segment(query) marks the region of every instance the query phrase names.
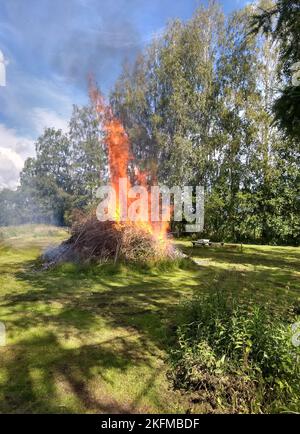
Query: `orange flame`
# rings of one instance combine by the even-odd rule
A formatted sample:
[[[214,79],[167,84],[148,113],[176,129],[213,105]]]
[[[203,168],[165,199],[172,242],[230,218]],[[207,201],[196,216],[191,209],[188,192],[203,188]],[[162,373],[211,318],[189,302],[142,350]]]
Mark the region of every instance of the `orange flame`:
[[[113,114],[111,108],[106,105],[103,97],[94,83],[90,81],[89,91],[91,100],[97,113],[99,121],[103,126],[105,133],[105,141],[108,152],[108,159],[110,175],[110,183],[116,192],[117,200],[116,214],[115,218],[116,222],[120,223],[120,217],[121,213],[119,201],[119,178],[127,179],[127,194],[131,187],[131,183],[128,174],[129,161],[134,159],[131,153],[130,141],[123,125]],[[138,221],[133,223],[144,228],[161,240],[165,240],[169,226],[169,222],[151,222],[151,195],[148,193],[148,221]],[[149,174],[135,167],[135,182],[139,185],[147,188],[148,192],[151,186],[148,183]]]

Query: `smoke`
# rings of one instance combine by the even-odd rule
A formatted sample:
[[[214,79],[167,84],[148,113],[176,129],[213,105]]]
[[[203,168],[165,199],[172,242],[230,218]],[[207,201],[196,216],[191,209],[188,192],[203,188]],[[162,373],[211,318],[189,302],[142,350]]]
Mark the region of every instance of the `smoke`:
[[[61,74],[76,82],[84,82],[91,71],[95,75],[102,85],[108,84],[111,80],[112,76],[115,76],[123,59],[133,59],[136,55],[139,49],[139,39],[137,34],[129,23],[123,23],[121,29],[116,29],[116,31],[106,30],[101,30],[87,33],[80,31],[74,31],[64,43],[63,47],[56,52],[52,59],[53,67]]]
[[[27,65],[34,59],[34,63],[41,69],[51,70],[51,74],[55,74],[74,84],[85,86],[88,74],[93,73],[99,82],[109,84],[117,75],[122,61],[133,58],[141,48],[142,41],[133,19],[135,7],[142,6],[138,0],[117,0],[113,2],[106,0],[63,0],[31,0],[27,2],[20,0],[11,0],[4,3],[4,19],[18,35],[14,34],[15,41],[19,46],[19,61]],[[32,65],[33,70],[36,65]]]

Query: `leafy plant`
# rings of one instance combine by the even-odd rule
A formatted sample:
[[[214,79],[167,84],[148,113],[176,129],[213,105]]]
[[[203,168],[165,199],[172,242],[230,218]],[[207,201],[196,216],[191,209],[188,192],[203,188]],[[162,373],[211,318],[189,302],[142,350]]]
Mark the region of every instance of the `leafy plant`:
[[[177,330],[177,347],[171,354],[173,368],[170,374],[175,387],[187,390],[197,395],[197,402],[209,402],[212,411],[237,412],[262,412],[295,411],[300,410],[299,388],[300,380],[299,357],[300,352],[292,343],[290,325],[283,322],[281,318],[261,307],[243,302],[221,291],[217,291],[207,296],[199,296],[185,303],[180,325]]]

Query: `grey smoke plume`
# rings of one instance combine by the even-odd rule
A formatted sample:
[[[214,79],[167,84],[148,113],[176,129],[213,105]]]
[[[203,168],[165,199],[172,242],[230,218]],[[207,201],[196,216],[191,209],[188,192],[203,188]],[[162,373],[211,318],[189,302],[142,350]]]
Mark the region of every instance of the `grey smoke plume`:
[[[93,73],[99,82],[110,82],[117,74],[123,60],[133,58],[141,46],[141,37],[131,17],[136,7],[140,6],[139,0],[118,0],[114,1],[106,0],[31,0],[27,2],[20,0],[12,0],[4,3],[4,16],[14,32],[19,33],[18,42],[20,46],[20,56],[19,61],[26,61],[26,65],[34,57],[47,69],[75,84],[82,83],[85,87],[87,75]]]

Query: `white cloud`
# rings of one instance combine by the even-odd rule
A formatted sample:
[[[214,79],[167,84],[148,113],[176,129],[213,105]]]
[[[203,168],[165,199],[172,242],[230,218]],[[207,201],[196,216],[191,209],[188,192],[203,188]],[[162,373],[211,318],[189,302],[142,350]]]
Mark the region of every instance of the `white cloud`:
[[[13,189],[17,187],[19,180],[19,175],[24,165],[24,162],[26,158],[34,154],[34,141],[28,138],[20,136],[14,129],[10,129],[0,123],[0,188],[11,188]]]
[[[13,189],[17,187],[19,179],[19,175],[24,163],[23,159],[14,151],[7,148],[0,147],[0,188],[8,188]]]
[[[19,135],[16,130],[11,128],[7,128],[4,124],[0,124],[0,145],[1,149],[4,148],[9,149],[18,153],[22,159],[26,158],[33,155],[34,151],[34,141],[30,138]]]
[[[19,175],[24,165],[25,159],[35,155],[34,139],[20,135],[15,129],[7,128],[4,124],[0,124],[0,189],[5,188],[15,189],[19,183]],[[42,134],[45,128],[52,127],[56,129],[68,130],[68,119],[61,116],[51,109],[36,107],[31,111],[31,123],[36,137],[41,134]]]
[[[32,114],[32,120],[34,127],[38,134],[42,134],[45,128],[51,128],[60,129],[66,132],[68,129],[68,119],[58,115],[55,111],[45,108],[38,107],[33,109]]]
[[[23,75],[19,72],[15,73],[8,76],[7,85],[5,88],[1,88],[0,97],[0,104],[1,110],[5,116],[6,121],[13,125],[19,130],[26,131],[26,135],[36,138],[42,132],[45,127],[55,127],[65,129],[67,121],[70,117],[72,110],[72,100],[65,88],[56,78],[54,82],[47,80],[42,80]],[[47,122],[51,122],[50,126]]]

